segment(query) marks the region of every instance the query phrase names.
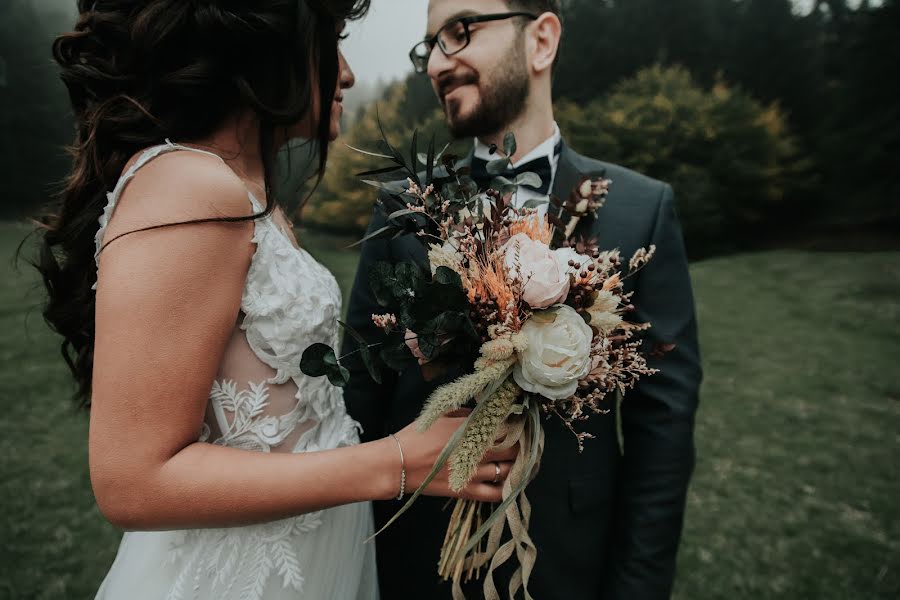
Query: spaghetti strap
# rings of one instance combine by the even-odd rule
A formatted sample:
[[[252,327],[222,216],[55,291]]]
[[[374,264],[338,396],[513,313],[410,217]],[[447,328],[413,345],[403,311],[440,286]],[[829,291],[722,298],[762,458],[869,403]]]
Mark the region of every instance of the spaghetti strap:
[[[165,143],[148,148],[142,152],[135,162],[121,175],[113,190],[107,193],[107,203],[102,214],[98,219],[99,227],[95,235],[95,265],[99,266],[99,256],[103,246],[103,241],[108,225],[121,196],[128,184],[139,170],[157,157],[170,152],[179,151],[186,151],[208,155],[217,158],[222,164],[227,165],[222,157],[212,152],[175,143],[166,137]],[[254,211],[259,212],[263,210],[260,204],[248,189],[247,191],[249,201]],[[98,283],[94,282],[93,289],[96,289]]]

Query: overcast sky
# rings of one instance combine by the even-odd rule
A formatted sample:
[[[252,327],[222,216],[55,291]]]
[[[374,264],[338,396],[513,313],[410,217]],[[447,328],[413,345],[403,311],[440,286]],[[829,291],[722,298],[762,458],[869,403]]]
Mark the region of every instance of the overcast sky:
[[[362,21],[350,24],[347,29],[351,36],[343,44],[344,51],[360,82],[373,83],[380,79],[385,82],[405,76],[411,69],[408,53],[413,44],[421,40],[425,32],[428,0],[373,0],[369,14]],[[809,11],[815,0],[793,0],[799,12],[804,14]],[[860,0],[848,0],[852,7],[859,6]],[[881,0],[873,0],[872,5],[881,5]]]
[[[364,20],[349,24],[346,31],[351,35],[342,45],[345,54],[359,81],[364,81],[373,83],[379,79],[386,81],[403,77],[413,69],[408,57],[409,51],[414,44],[423,38],[425,31],[428,0],[373,0],[371,9]]]

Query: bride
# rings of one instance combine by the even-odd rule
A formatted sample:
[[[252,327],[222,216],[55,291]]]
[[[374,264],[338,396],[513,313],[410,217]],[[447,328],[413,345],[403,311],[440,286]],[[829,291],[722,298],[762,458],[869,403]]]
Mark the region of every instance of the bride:
[[[298,369],[303,350],[317,341],[335,345],[342,300],[334,277],[296,243],[290,221],[273,201],[274,155],[287,140],[302,135],[318,142],[321,174],[329,142],[338,136],[342,94],[355,80],[338,47],[344,24],[365,14],[369,0],[81,0],[79,24],[53,46],[77,121],[73,168],[57,210],[44,225],[39,265],[48,291],[45,318],[64,337],[63,353],[78,385],[77,400],[90,410],[89,458],[92,484],[101,513],[125,532],[118,554],[96,597],[107,599],[376,599],[374,545],[363,542],[373,532],[369,500],[395,498],[420,485],[462,417],[448,415],[424,435],[409,427],[388,438],[360,445],[357,425],[346,413],[341,392],[323,378],[309,379]],[[516,449],[488,457],[462,496],[495,503]],[[444,471],[425,490],[430,495],[453,497]]]

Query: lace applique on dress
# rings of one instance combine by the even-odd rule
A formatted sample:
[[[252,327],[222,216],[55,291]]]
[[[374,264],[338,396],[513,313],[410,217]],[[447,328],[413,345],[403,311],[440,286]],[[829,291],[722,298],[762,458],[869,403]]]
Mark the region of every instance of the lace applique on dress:
[[[280,445],[294,430],[298,421],[298,408],[285,415],[278,416],[265,413],[269,403],[269,391],[267,383],[248,383],[248,389],[238,391],[236,382],[230,380],[214,381],[210,396],[210,402],[216,415],[221,435],[210,443],[218,445],[233,447],[256,451],[271,452],[273,447]],[[208,424],[205,423],[199,441],[208,442],[212,432]]]
[[[222,598],[238,597],[244,600],[261,600],[270,577],[277,574],[285,590],[290,588],[301,594],[304,586],[303,570],[292,539],[308,533],[321,526],[322,511],[293,518],[245,527],[186,531],[182,542],[173,546],[169,562],[180,564],[179,575],[165,600],[190,600],[199,596],[198,592],[202,588],[207,596]]]

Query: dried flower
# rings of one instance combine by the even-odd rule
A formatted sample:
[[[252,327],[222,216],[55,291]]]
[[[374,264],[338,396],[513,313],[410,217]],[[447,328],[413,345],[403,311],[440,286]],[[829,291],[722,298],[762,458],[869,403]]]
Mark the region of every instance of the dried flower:
[[[418,334],[408,329],[405,333],[404,340],[406,345],[417,360],[420,366],[429,361],[421,350],[418,341]]]
[[[397,317],[391,313],[387,313],[382,315],[373,314],[371,318],[376,327],[385,331],[385,333],[389,333],[396,329],[398,324]]]
[[[513,405],[521,390],[511,380],[506,380],[490,397],[482,401],[487,403],[469,424],[458,448],[450,457],[450,488],[457,492],[464,488],[473,477],[480,462],[486,452],[495,442],[500,426],[508,416]]]
[[[621,316],[614,313],[601,310],[596,310],[592,307],[588,312],[590,319],[590,326],[598,331],[600,335],[604,336],[609,334],[619,327],[623,321]]]
[[[442,266],[447,267],[458,273],[461,272],[463,257],[454,245],[449,241],[445,241],[443,245],[433,244],[429,245],[428,258],[431,268],[432,274],[436,273],[437,269]]]
[[[473,373],[469,374],[439,388],[432,393],[425,405],[417,421],[417,427],[419,431],[425,431],[441,416],[462,406],[502,378],[507,378],[510,367],[515,363],[514,357],[504,361],[500,361],[484,365]]]
[[[522,233],[526,235],[533,240],[549,246],[552,238],[552,231],[546,218],[533,214],[512,222],[508,229],[510,238]]]
[[[656,245],[651,245],[649,249],[641,248],[636,251],[629,262],[629,269],[633,272],[642,268],[651,260],[655,253],[656,249]]]
[[[421,196],[422,192],[418,185],[410,178],[407,178],[407,194],[415,196]]]

